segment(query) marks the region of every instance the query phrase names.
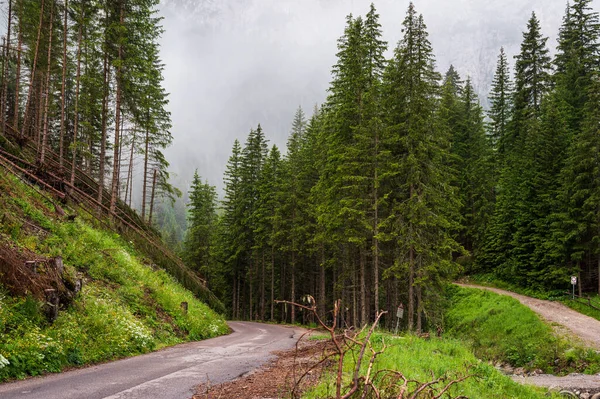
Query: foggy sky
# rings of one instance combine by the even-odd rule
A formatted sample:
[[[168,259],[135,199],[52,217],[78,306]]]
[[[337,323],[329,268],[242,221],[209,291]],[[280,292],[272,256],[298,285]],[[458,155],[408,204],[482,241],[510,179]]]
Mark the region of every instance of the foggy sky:
[[[211,184],[222,190],[222,176],[235,138],[243,144],[249,131],[260,123],[271,144],[277,144],[283,152],[293,116],[299,104],[309,116],[314,106],[325,100],[337,49],[336,44],[344,29],[346,14],[365,15],[372,0],[162,0],[160,7],[165,32],[162,39],[161,58],[165,64],[164,85],[170,96],[169,110],[172,114],[174,143],[166,152],[177,185],[185,192],[195,168]],[[437,61],[437,70],[444,73],[452,63],[463,78],[470,77],[485,103],[500,47],[504,46],[511,63],[519,48],[530,14],[534,10],[541,21],[543,34],[550,37],[548,47],[554,53],[558,31],[566,5],[566,0],[415,0],[416,11],[423,14]],[[375,0],[375,5],[380,15],[384,38],[388,43],[389,55],[402,35],[401,27],[409,0]],[[600,0],[593,3],[596,10]]]

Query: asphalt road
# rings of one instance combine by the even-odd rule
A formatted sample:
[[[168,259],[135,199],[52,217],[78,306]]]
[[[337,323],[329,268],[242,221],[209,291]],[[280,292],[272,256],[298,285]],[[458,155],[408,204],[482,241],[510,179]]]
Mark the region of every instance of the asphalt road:
[[[217,384],[234,379],[262,365],[270,359],[272,351],[289,349],[293,347],[301,333],[301,329],[292,327],[245,322],[229,322],[230,327],[234,330],[233,334],[203,341],[183,344],[152,353],[91,367],[40,377],[0,385],[0,398],[5,399],[101,399],[180,399],[191,398],[196,386],[209,380],[211,384]]]

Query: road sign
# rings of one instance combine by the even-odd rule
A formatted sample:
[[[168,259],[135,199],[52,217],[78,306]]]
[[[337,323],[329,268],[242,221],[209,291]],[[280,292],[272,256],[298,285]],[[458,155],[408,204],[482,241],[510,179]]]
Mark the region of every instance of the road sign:
[[[403,317],[404,312],[404,308],[402,306],[398,306],[397,311],[397,318],[402,319]]]
[[[571,283],[572,285],[576,285],[577,283],[577,277],[575,276],[571,276]]]

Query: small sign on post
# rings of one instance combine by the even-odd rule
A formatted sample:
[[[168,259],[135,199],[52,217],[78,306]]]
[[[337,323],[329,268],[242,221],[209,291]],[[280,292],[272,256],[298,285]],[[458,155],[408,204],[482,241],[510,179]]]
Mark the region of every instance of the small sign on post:
[[[575,293],[574,295],[575,290],[575,286],[577,283],[577,277],[575,276],[571,276],[572,292],[572,298],[574,301]]]
[[[395,330],[395,334],[397,335],[400,321],[403,317],[404,312],[404,308],[402,303],[401,302],[397,309],[397,315],[396,313],[397,318],[397,322]]]

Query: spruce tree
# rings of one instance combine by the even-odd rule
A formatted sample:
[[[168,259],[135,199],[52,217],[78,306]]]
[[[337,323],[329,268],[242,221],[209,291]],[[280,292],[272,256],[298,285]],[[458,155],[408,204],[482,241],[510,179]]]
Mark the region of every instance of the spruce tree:
[[[455,227],[452,214],[457,205],[455,194],[449,182],[450,176],[448,165],[450,138],[448,132],[440,128],[436,120],[436,110],[439,76],[434,68],[434,58],[422,16],[418,16],[411,2],[404,23],[404,38],[399,42],[385,76],[389,133],[389,144],[393,156],[397,161],[397,172],[389,183],[396,187],[389,224],[393,229],[391,233],[398,247],[395,265],[389,272],[408,278],[408,328],[415,328],[415,315],[417,332],[423,328],[423,312],[435,310],[434,299],[442,277],[450,274],[455,268],[451,254],[460,248],[451,235],[451,230]]]
[[[501,47],[490,93],[488,97],[490,104],[490,108],[487,114],[489,118],[488,129],[493,148],[496,153],[495,161],[497,169],[503,163],[506,152],[506,146],[507,132],[511,117],[512,99],[512,83],[510,79],[510,71],[504,48]]]
[[[580,131],[575,136],[571,146],[563,177],[563,183],[564,187],[563,198],[567,205],[567,215],[564,229],[566,233],[564,238],[570,260],[576,263],[578,269],[593,269],[600,270],[600,181],[598,177],[600,169],[600,158],[598,150],[600,146],[600,132],[598,126],[600,126],[600,81],[597,75],[592,78],[588,93],[588,100],[584,110],[584,117]],[[598,282],[598,291],[600,294],[600,282]]]
[[[214,254],[215,230],[217,218],[216,209],[216,189],[207,183],[203,183],[196,169],[189,192],[188,213],[188,228],[186,234],[184,248],[184,259],[189,267],[207,277],[209,284],[214,277]]]

